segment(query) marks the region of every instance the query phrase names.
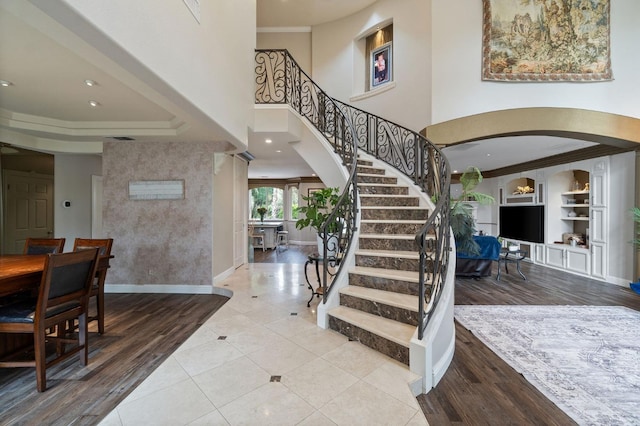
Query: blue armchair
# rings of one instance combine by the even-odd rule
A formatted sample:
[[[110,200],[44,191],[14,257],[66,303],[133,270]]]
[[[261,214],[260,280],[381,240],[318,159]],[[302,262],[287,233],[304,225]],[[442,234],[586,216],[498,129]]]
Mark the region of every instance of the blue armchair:
[[[456,276],[461,276],[478,278],[491,275],[491,269],[493,261],[497,261],[500,255],[501,245],[497,238],[492,236],[473,236],[474,240],[478,243],[481,252],[477,255],[470,255],[465,253],[457,252],[456,267]]]

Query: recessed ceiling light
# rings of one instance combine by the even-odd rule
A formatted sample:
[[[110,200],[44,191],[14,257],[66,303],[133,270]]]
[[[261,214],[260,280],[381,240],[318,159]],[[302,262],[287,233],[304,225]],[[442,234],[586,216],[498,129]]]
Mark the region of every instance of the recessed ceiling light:
[[[276,153],[280,153],[283,151],[279,150],[276,150]]]
[[[12,85],[13,85],[13,83],[9,81],[5,80],[0,80],[0,86],[4,87],[8,87]]]
[[[98,107],[102,105],[97,101],[93,100],[89,100],[88,102],[91,107]]]
[[[87,79],[84,81],[86,85],[90,87],[96,86],[99,84],[96,81],[88,79]]]
[[[271,139],[265,139],[265,143],[269,144],[273,142],[272,141]]]

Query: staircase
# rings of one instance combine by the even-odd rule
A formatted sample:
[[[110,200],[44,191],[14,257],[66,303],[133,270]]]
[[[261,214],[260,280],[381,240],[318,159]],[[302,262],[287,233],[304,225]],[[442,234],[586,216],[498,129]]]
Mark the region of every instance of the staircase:
[[[429,214],[428,208],[420,207],[419,197],[409,195],[409,187],[398,185],[398,178],[387,174],[384,169],[374,167],[372,161],[358,159],[358,184],[361,206],[359,248],[355,254],[355,267],[349,271],[349,285],[340,290],[340,306],[329,310],[329,327],[409,366],[409,344],[418,324],[418,251],[413,237],[424,224]]]

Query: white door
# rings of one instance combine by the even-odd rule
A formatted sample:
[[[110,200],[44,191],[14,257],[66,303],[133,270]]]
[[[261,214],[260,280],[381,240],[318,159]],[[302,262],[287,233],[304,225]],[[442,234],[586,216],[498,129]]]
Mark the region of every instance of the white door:
[[[54,224],[53,217],[54,208],[53,203],[54,183],[53,176],[6,170],[4,174],[5,220],[3,245],[5,254],[15,254],[22,253],[26,237],[39,238],[54,238],[53,229]]]

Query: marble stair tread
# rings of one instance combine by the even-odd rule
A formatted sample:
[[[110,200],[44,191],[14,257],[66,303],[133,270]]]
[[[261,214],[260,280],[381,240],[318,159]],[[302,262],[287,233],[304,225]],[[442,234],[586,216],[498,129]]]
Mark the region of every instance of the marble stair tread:
[[[383,250],[360,249],[354,254],[358,255],[369,256],[388,257],[401,258],[414,259],[418,260],[419,256],[418,252],[414,251]]]
[[[411,240],[415,239],[415,234],[365,234],[361,233],[358,238],[379,239],[384,239],[405,240]]]
[[[409,311],[418,312],[418,297],[394,292],[358,286],[348,286],[340,289],[340,294],[347,295],[374,302],[385,305],[403,309]]]
[[[360,208],[363,209],[369,209],[390,210],[422,210],[427,211],[429,207],[423,206],[367,206],[361,205]]]
[[[362,186],[362,187],[366,186],[379,187],[401,187],[405,188],[408,186],[404,185],[395,184],[375,183],[360,182],[356,185],[358,186]]]
[[[385,174],[385,169],[380,167],[376,167],[372,165],[368,165],[358,164],[357,167],[366,173],[366,172],[370,172],[373,174]]]
[[[354,309],[343,306],[339,306],[329,310],[329,315],[393,342],[408,348],[412,337],[416,329],[416,327]]]
[[[386,194],[367,194],[363,193],[358,195],[361,198],[388,198],[386,199],[393,198],[414,199],[419,198],[413,195],[408,195]]]
[[[396,280],[419,283],[418,271],[407,271],[391,269],[378,268],[359,266],[354,266],[348,271],[351,273],[368,276]]]
[[[397,178],[396,176],[379,174],[371,173],[358,173],[358,176],[363,177],[372,177],[379,178],[381,177],[394,178],[398,179]],[[362,183],[357,183],[360,184]]]
[[[424,220],[398,219],[363,219],[359,222],[362,223],[370,223],[374,224],[383,223],[389,223],[410,224],[424,224],[425,222]]]
[[[374,173],[370,174],[366,173],[359,173],[359,175],[366,176],[375,177],[379,177],[382,176]],[[390,176],[385,176],[388,177],[396,177],[394,176],[388,175]],[[361,166],[360,166],[358,167],[363,167]]]

